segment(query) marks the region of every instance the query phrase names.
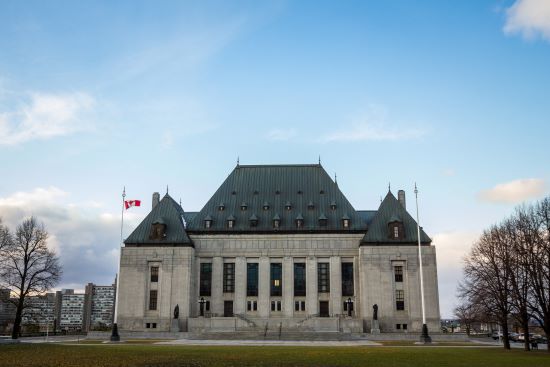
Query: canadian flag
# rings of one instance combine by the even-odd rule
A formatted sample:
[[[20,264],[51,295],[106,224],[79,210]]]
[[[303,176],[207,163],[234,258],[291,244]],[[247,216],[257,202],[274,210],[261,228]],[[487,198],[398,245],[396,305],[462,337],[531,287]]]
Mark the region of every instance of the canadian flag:
[[[137,206],[139,207],[141,203],[141,200],[126,200],[124,201],[125,209],[129,209],[130,207]]]

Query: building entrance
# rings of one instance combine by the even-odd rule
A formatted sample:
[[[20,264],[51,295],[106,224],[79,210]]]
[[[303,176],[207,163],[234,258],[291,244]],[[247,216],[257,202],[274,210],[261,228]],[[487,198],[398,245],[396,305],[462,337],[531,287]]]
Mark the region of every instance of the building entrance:
[[[233,301],[224,301],[224,317],[232,317],[234,316],[233,311]]]

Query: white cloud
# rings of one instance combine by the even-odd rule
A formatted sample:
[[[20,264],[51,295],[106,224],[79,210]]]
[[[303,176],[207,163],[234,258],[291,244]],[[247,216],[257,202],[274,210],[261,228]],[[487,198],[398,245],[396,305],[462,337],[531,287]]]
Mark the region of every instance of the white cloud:
[[[438,275],[441,316],[445,318],[452,317],[454,308],[458,303],[456,296],[456,292],[458,283],[462,278],[463,259],[479,236],[478,232],[467,232],[449,231],[436,234],[433,238],[433,243],[436,247],[437,255]]]
[[[373,122],[365,121],[365,122],[353,124],[342,129],[325,135],[321,140],[324,142],[343,142],[366,141],[393,141],[415,139],[425,135],[424,131],[413,128],[401,128],[378,122]]]
[[[529,199],[534,199],[542,196],[546,191],[547,186],[545,181],[543,179],[530,178],[526,179],[520,179],[505,183],[499,184],[490,189],[481,191],[478,195],[478,198],[484,201],[502,203],[519,203]]]
[[[451,168],[450,168],[443,170],[443,175],[449,177],[455,176],[456,174],[455,170]]]
[[[46,139],[69,134],[82,129],[83,125],[81,119],[83,112],[91,109],[94,104],[94,99],[86,93],[78,93],[64,94],[32,93],[13,110],[0,112],[0,145],[14,145],[37,139]]]
[[[48,245],[56,251],[60,257],[64,272],[60,288],[81,288],[88,282],[109,284],[113,281],[117,266],[120,237],[120,213],[110,213],[102,212],[97,203],[92,201],[71,204],[65,202],[70,198],[71,194],[57,187],[47,188],[36,188],[27,192],[20,191],[4,197],[0,197],[0,214],[3,223],[13,231],[22,220],[32,215],[36,217],[39,222],[43,222],[49,234]],[[142,218],[139,214],[128,212],[125,216],[125,236],[139,223]]]
[[[503,29],[506,34],[519,34],[526,39],[533,39],[539,36],[550,42],[550,1],[546,0],[517,0],[510,8],[506,9],[506,22]]]
[[[297,132],[296,130],[292,128],[287,128],[289,129],[273,129],[268,132],[267,135],[268,140],[277,141],[287,141],[292,139],[297,136]]]

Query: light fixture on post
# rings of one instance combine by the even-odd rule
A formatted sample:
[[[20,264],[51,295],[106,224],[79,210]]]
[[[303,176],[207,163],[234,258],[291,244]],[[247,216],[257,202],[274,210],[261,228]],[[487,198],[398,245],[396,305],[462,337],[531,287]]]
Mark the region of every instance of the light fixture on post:
[[[206,302],[204,299],[204,297],[201,297],[199,301],[200,307],[199,306],[200,310],[200,316],[203,317],[204,315],[204,305]]]
[[[353,302],[351,298],[349,297],[347,301],[347,313],[348,317],[351,317],[352,315],[352,306]]]
[[[422,318],[422,332],[420,337],[420,341],[426,344],[431,343],[431,338],[428,333],[428,328],[426,322],[425,308],[424,291],[423,275],[422,254],[420,232],[419,220],[418,199],[418,190],[415,182],[415,187],[414,191],[416,200],[417,228],[418,248],[419,265],[420,281],[421,298]]]

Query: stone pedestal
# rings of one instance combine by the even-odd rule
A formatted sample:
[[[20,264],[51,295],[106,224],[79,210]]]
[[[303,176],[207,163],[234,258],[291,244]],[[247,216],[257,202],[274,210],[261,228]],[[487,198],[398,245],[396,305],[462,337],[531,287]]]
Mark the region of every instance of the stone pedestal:
[[[379,321],[377,320],[373,320],[372,323],[371,330],[371,334],[380,334]]]
[[[179,319],[172,319],[171,324],[170,332],[180,332]]]

